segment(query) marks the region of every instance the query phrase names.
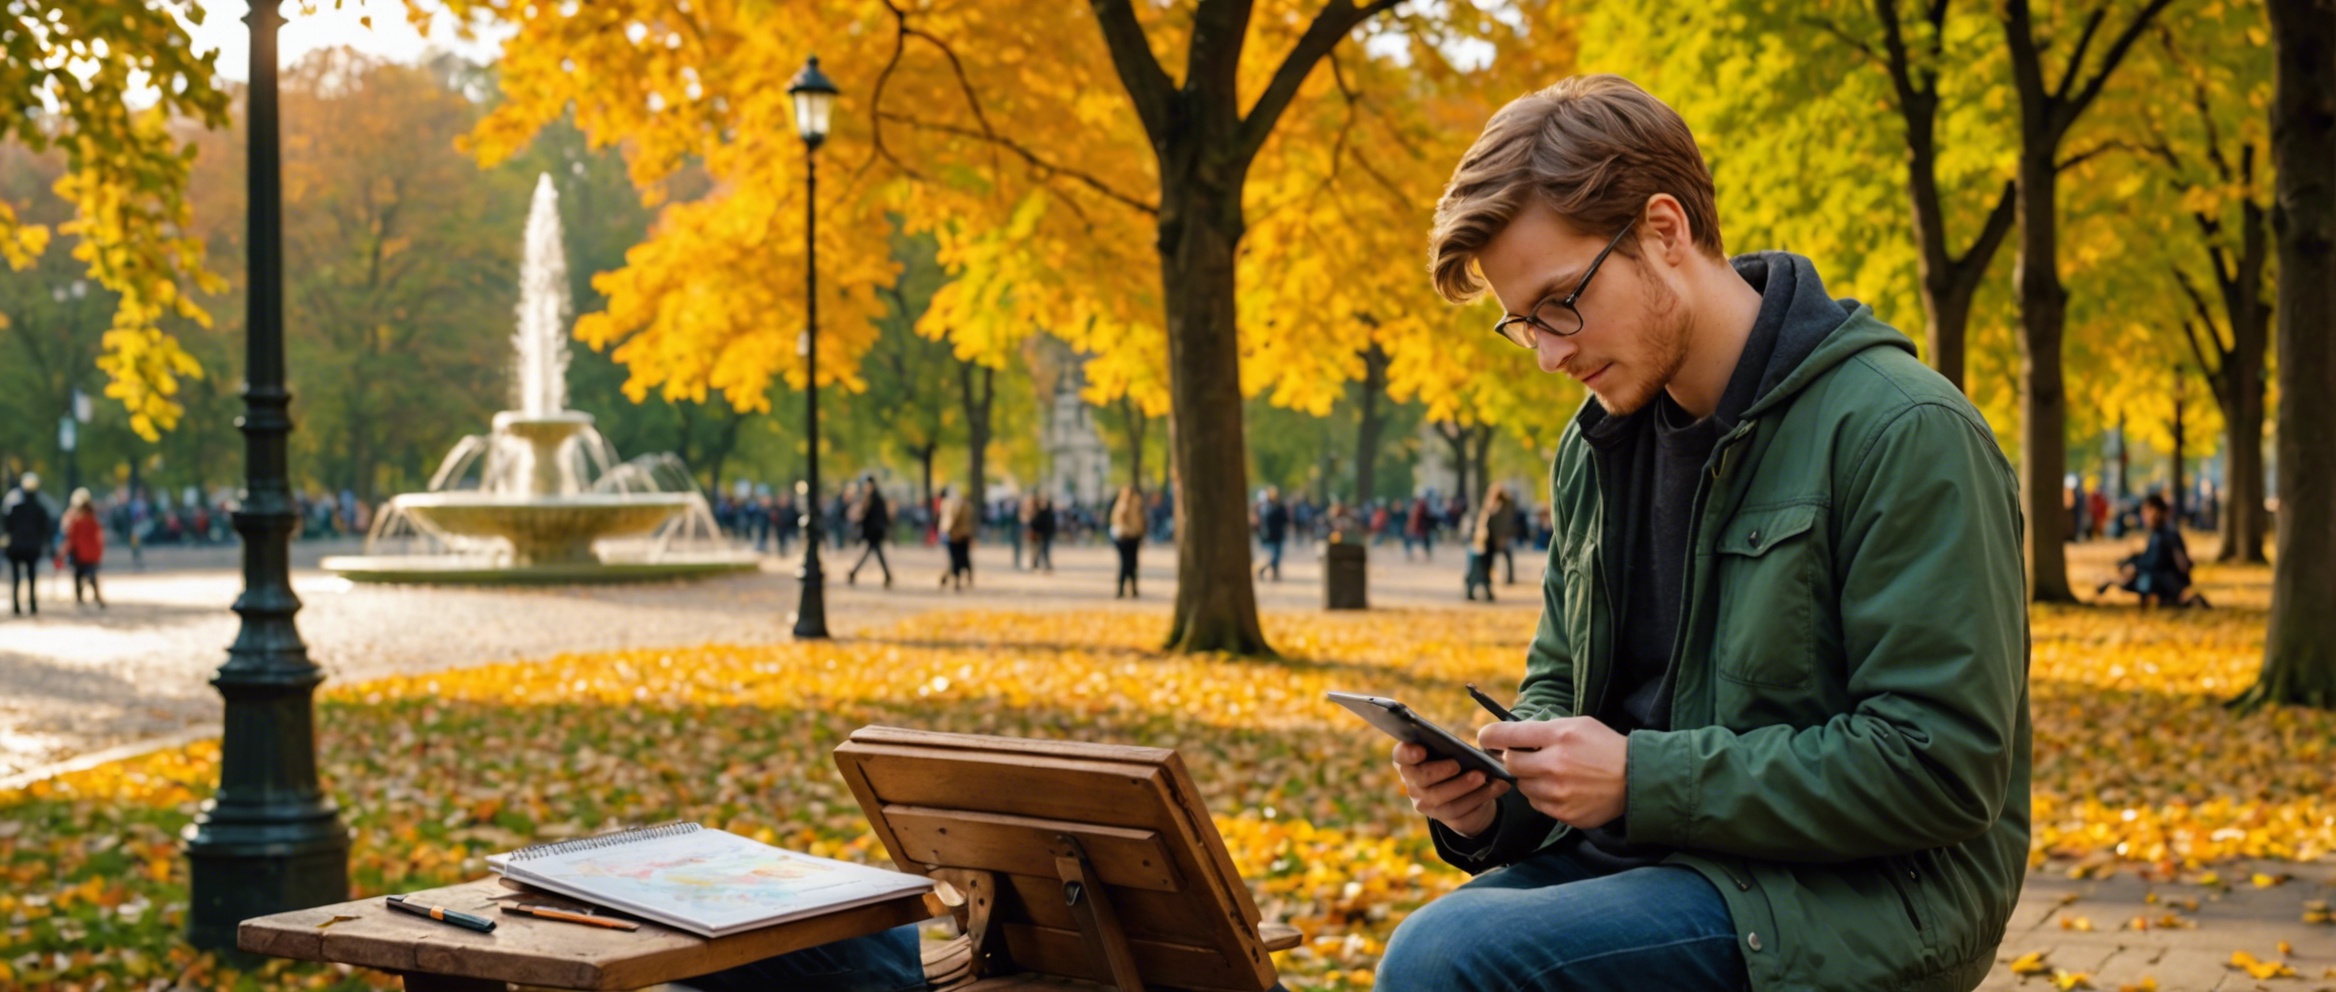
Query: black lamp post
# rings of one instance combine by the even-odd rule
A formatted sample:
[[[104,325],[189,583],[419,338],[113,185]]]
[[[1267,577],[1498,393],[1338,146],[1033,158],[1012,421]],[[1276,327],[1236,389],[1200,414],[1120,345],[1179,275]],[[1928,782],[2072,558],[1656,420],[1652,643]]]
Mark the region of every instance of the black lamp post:
[[[789,92],[793,98],[797,127],[806,149],[806,179],[807,321],[802,350],[806,357],[806,436],[808,448],[807,492],[803,504],[803,527],[806,539],[804,560],[798,571],[799,599],[792,632],[799,639],[829,638],[824,607],[824,580],[820,565],[819,442],[816,373],[817,350],[816,209],[816,153],[828,133],[831,112],[839,91],[821,71],[814,55],[791,81]]]
[[[317,782],[312,695],[324,675],[310,660],[292,618],[301,606],[289,583],[289,538],[297,520],[288,485],[286,438],[292,427],[284,378],[280,181],[276,55],[280,0],[256,0],[247,19],[251,37],[248,103],[248,259],[246,413],[238,423],[247,440],[247,487],[233,520],[242,540],[245,587],[234,606],[243,623],[212,683],[225,700],[220,787],[182,834],[190,864],[189,941],[204,949],[232,949],[241,919],[346,900],[349,833]]]

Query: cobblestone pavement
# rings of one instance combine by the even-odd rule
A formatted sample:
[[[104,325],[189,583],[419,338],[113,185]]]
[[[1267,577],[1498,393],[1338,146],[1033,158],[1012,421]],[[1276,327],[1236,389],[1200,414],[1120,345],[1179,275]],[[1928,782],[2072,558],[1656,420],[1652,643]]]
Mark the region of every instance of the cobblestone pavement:
[[[68,587],[46,584],[40,618],[0,617],[0,783],[144,746],[214,733],[220,700],[207,683],[237,630],[238,618],[226,609],[241,588],[237,548],[148,550],[143,572],[109,561],[107,611],[76,610]],[[582,651],[720,642],[756,643],[787,639],[796,593],[792,560],[767,559],[759,572],[695,582],[527,588],[429,588],[351,584],[314,568],[319,556],[353,550],[328,541],[295,547],[294,587],[305,604],[297,619],[312,656],[338,682]],[[2227,885],[2198,885],[2196,877],[2153,885],[2127,872],[2104,879],[2070,880],[2061,865],[2032,872],[1984,990],[2046,990],[2068,985],[2114,991],[2153,978],[2159,990],[2336,990],[2336,928],[2302,922],[2307,901],[2336,899],[2336,861],[2217,866]],[[1112,609],[1163,616],[1174,590],[1172,548],[1146,546],[1142,601],[1111,598],[1113,555],[1107,547],[1060,547],[1053,575],[1015,571],[1006,546],[977,547],[975,589],[961,595],[937,588],[944,558],[937,548],[891,548],[896,584],[885,590],[872,564],[855,585],[842,580],[856,554],[828,553],[830,627],[840,637],[947,606],[1029,610]],[[1431,562],[1407,563],[1390,544],[1375,550],[1370,578],[1373,606],[1456,607],[1462,555],[1447,547]],[[1321,566],[1308,548],[1286,555],[1283,581],[1259,583],[1260,605],[1272,612],[1321,608]],[[1540,559],[1520,554],[1520,585],[1499,587],[1502,608],[1518,614],[1520,646],[1530,636]],[[2289,964],[2296,975],[2258,980],[2230,965],[2234,951]],[[2040,952],[2042,971],[2015,975],[2010,962]],[[2249,882],[2257,871],[2285,882],[2263,889]],[[2077,571],[2099,564],[2079,554]]]

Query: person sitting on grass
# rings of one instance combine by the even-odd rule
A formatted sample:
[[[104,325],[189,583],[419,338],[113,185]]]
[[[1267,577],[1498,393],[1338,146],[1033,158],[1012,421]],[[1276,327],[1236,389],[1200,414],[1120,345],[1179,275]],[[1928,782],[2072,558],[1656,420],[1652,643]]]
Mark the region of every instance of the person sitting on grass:
[[[2178,528],[2169,521],[2169,506],[2162,496],[2152,493],[2145,498],[2141,512],[2147,542],[2142,552],[2119,560],[2117,578],[2096,587],[2096,594],[2103,594],[2112,586],[2138,594],[2142,607],[2207,607],[2211,605],[2201,593],[2192,586],[2191,575],[2193,563]]]

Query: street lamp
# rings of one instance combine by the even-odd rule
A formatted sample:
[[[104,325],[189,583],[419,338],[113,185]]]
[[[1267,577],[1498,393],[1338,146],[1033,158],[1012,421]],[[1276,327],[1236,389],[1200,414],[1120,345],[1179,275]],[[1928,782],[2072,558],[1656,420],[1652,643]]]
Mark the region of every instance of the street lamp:
[[[233,949],[241,919],[346,900],[349,834],[317,778],[312,696],[324,675],[310,660],[292,617],[301,606],[288,581],[289,538],[297,519],[288,486],[286,436],[292,428],[284,379],[280,174],[276,41],[283,19],[276,0],[255,0],[246,21],[251,32],[247,120],[247,411],[238,423],[247,440],[246,491],[233,520],[242,540],[245,585],[233,608],[241,617],[240,630],[212,684],[225,700],[219,789],[182,833],[190,865],[189,941],[205,949]]]
[[[820,70],[815,54],[792,80],[788,91],[794,100],[797,129],[805,145],[805,183],[807,320],[802,349],[806,359],[806,435],[808,450],[807,494],[802,507],[806,541],[804,560],[798,571],[799,601],[792,632],[799,639],[829,638],[824,607],[824,581],[820,565],[819,444],[816,372],[817,285],[816,274],[816,152],[826,138],[838,89]]]

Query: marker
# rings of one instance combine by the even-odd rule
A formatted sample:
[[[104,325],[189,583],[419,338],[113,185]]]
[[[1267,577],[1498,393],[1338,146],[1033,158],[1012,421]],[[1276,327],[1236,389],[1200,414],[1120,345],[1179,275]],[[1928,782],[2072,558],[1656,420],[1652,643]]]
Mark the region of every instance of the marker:
[[[568,910],[546,905],[522,904],[505,904],[501,906],[503,912],[525,915],[541,918],[629,931],[638,929],[639,923],[598,916],[588,912]]]
[[[390,908],[481,932],[492,932],[497,925],[493,920],[445,908],[440,906],[409,902],[404,895],[392,895],[385,898]]]

